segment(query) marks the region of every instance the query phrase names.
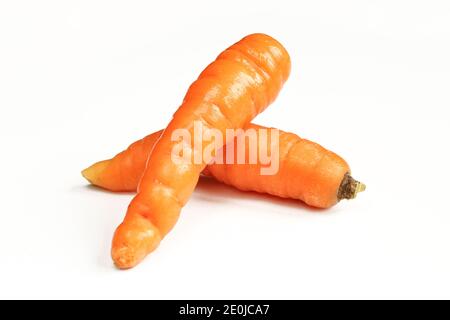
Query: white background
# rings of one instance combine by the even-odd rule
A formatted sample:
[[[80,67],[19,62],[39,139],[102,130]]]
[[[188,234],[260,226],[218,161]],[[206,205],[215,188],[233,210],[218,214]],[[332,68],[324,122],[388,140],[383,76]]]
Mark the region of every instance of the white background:
[[[1,1],[0,6],[0,201],[0,298],[410,298],[450,298],[449,119],[450,97],[450,1],[229,1]],[[366,182],[368,190],[353,201],[344,202],[327,211],[313,210],[297,202],[237,191],[209,180],[202,180],[176,226],[157,251],[136,268],[125,272],[114,269],[109,253],[113,230],[121,222],[132,194],[112,194],[88,187],[79,172],[91,163],[112,156],[133,141],[164,126],[179,105],[188,86],[223,49],[252,32],[264,32],[277,38],[289,50],[293,62],[292,75],[277,101],[254,122],[277,127],[318,142],[341,155],[351,164],[354,176]]]

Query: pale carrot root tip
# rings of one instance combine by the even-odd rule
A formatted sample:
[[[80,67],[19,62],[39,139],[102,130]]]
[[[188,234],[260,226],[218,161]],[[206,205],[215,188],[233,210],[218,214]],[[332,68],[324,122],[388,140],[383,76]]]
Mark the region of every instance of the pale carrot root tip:
[[[159,230],[148,220],[142,217],[138,217],[130,222],[128,221],[121,224],[114,235],[111,253],[112,258],[116,267],[123,270],[133,268],[143,260],[146,256],[157,248],[161,241],[161,236]]]
[[[112,256],[114,263],[115,266],[119,269],[124,270],[129,269],[135,266],[136,262],[134,262],[134,254],[133,254],[126,250],[128,249],[124,247],[123,248],[117,249],[112,252]]]
[[[365,184],[354,179],[350,174],[346,174],[343,179],[338,191],[338,199],[339,201],[343,199],[352,199],[356,198],[357,194],[366,190],[366,186]]]
[[[147,253],[141,253],[135,251],[132,247],[128,246],[117,247],[113,248],[111,254],[114,264],[118,269],[125,270],[130,269],[134,267],[142,261],[146,254]]]
[[[85,169],[81,172],[82,176],[91,184],[96,185],[98,184],[98,180],[101,174],[107,167],[109,163],[109,160],[105,160],[96,163],[89,167]]]

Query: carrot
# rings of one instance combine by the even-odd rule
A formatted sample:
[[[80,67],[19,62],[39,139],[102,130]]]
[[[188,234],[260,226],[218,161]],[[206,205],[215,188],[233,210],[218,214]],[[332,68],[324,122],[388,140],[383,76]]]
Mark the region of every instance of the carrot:
[[[316,143],[301,138],[294,134],[280,131],[280,142],[279,146],[280,162],[280,170],[274,175],[260,175],[260,169],[264,166],[259,162],[255,164],[227,164],[212,163],[207,166],[203,172],[204,175],[211,176],[220,181],[244,191],[254,191],[292,199],[300,200],[311,206],[322,208],[329,208],[343,199],[353,199],[357,193],[364,190],[365,186],[351,178],[349,165],[339,156]],[[134,143],[110,160],[101,161],[91,166],[83,171],[83,176],[92,184],[111,191],[136,191],[138,183],[145,168],[145,164],[154,144],[162,133],[162,129]],[[258,134],[261,129],[270,129],[250,123],[245,129],[255,129]],[[232,142],[236,146],[232,149],[237,150],[237,138]],[[249,153],[249,147],[247,143],[245,154]],[[258,143],[262,142],[258,137]]]
[[[290,73],[290,58],[283,46],[271,37],[263,34],[254,34],[246,37],[220,54],[217,59],[206,68],[188,90],[183,102],[153,148],[139,186],[138,193],[129,206],[125,219],[115,232],[112,245],[112,257],[117,267],[122,269],[134,267],[148,254],[157,248],[161,240],[173,227],[178,219],[182,207],[186,204],[198,181],[200,174],[207,165],[206,160],[199,163],[187,161],[181,163],[172,161],[172,151],[178,147],[186,149],[193,154],[199,153],[203,154],[204,144],[199,150],[194,143],[189,145],[172,140],[172,134],[180,129],[184,129],[194,137],[194,123],[201,122],[206,130],[218,129],[224,137],[228,128],[236,129],[245,127],[254,117],[265,109],[276,97]],[[224,143],[232,141],[227,138]]]

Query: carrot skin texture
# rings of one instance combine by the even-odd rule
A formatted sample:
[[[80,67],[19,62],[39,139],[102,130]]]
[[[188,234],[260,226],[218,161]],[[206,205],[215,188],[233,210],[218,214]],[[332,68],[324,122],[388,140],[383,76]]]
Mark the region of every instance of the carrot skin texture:
[[[176,129],[187,129],[193,137],[193,122],[202,121],[204,128],[219,129],[225,137],[225,128],[242,128],[267,107],[276,97],[290,73],[290,58],[284,47],[271,37],[261,34],[254,34],[244,38],[229,48],[205,69],[189,89],[182,104],[152,150],[138,188],[138,193],[130,204],[124,221],[116,230],[112,245],[112,257],[117,267],[124,269],[134,267],[159,245],[160,241],[173,227],[178,219],[182,207],[186,204],[198,181],[200,174],[207,164],[203,162],[199,164],[188,161],[181,164],[172,162],[171,151],[182,142],[172,141],[171,136]],[[183,146],[189,148],[192,153],[199,152],[203,153],[203,149],[197,150],[192,146]],[[241,53],[227,57],[226,52],[231,50]]]
[[[280,160],[280,170],[272,176],[259,174],[263,164],[225,164],[211,163],[203,170],[202,174],[212,177],[219,181],[244,191],[252,191],[269,194],[280,197],[300,200],[311,206],[319,208],[328,208],[338,203],[337,194],[340,185],[346,173],[350,173],[350,168],[345,160],[336,154],[311,141],[301,138],[294,134],[280,131],[280,143],[279,148]],[[99,162],[88,168],[85,174],[93,184],[111,191],[136,191],[141,176],[145,168],[146,160],[158,138],[162,133],[162,129],[134,143],[126,150],[109,160]],[[266,127],[250,124],[244,129],[256,129],[258,134],[260,129],[270,129]],[[235,144],[234,150],[238,149],[236,139],[231,143]],[[246,154],[250,153],[246,144]]]

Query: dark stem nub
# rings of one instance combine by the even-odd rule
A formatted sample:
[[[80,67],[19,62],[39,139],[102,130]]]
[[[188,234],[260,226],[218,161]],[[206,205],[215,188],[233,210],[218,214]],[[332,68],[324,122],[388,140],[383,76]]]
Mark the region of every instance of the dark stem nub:
[[[347,173],[344,177],[339,188],[338,195],[338,197],[337,195],[339,201],[343,199],[354,199],[359,192],[363,192],[366,188],[365,184],[362,183],[354,179]]]

